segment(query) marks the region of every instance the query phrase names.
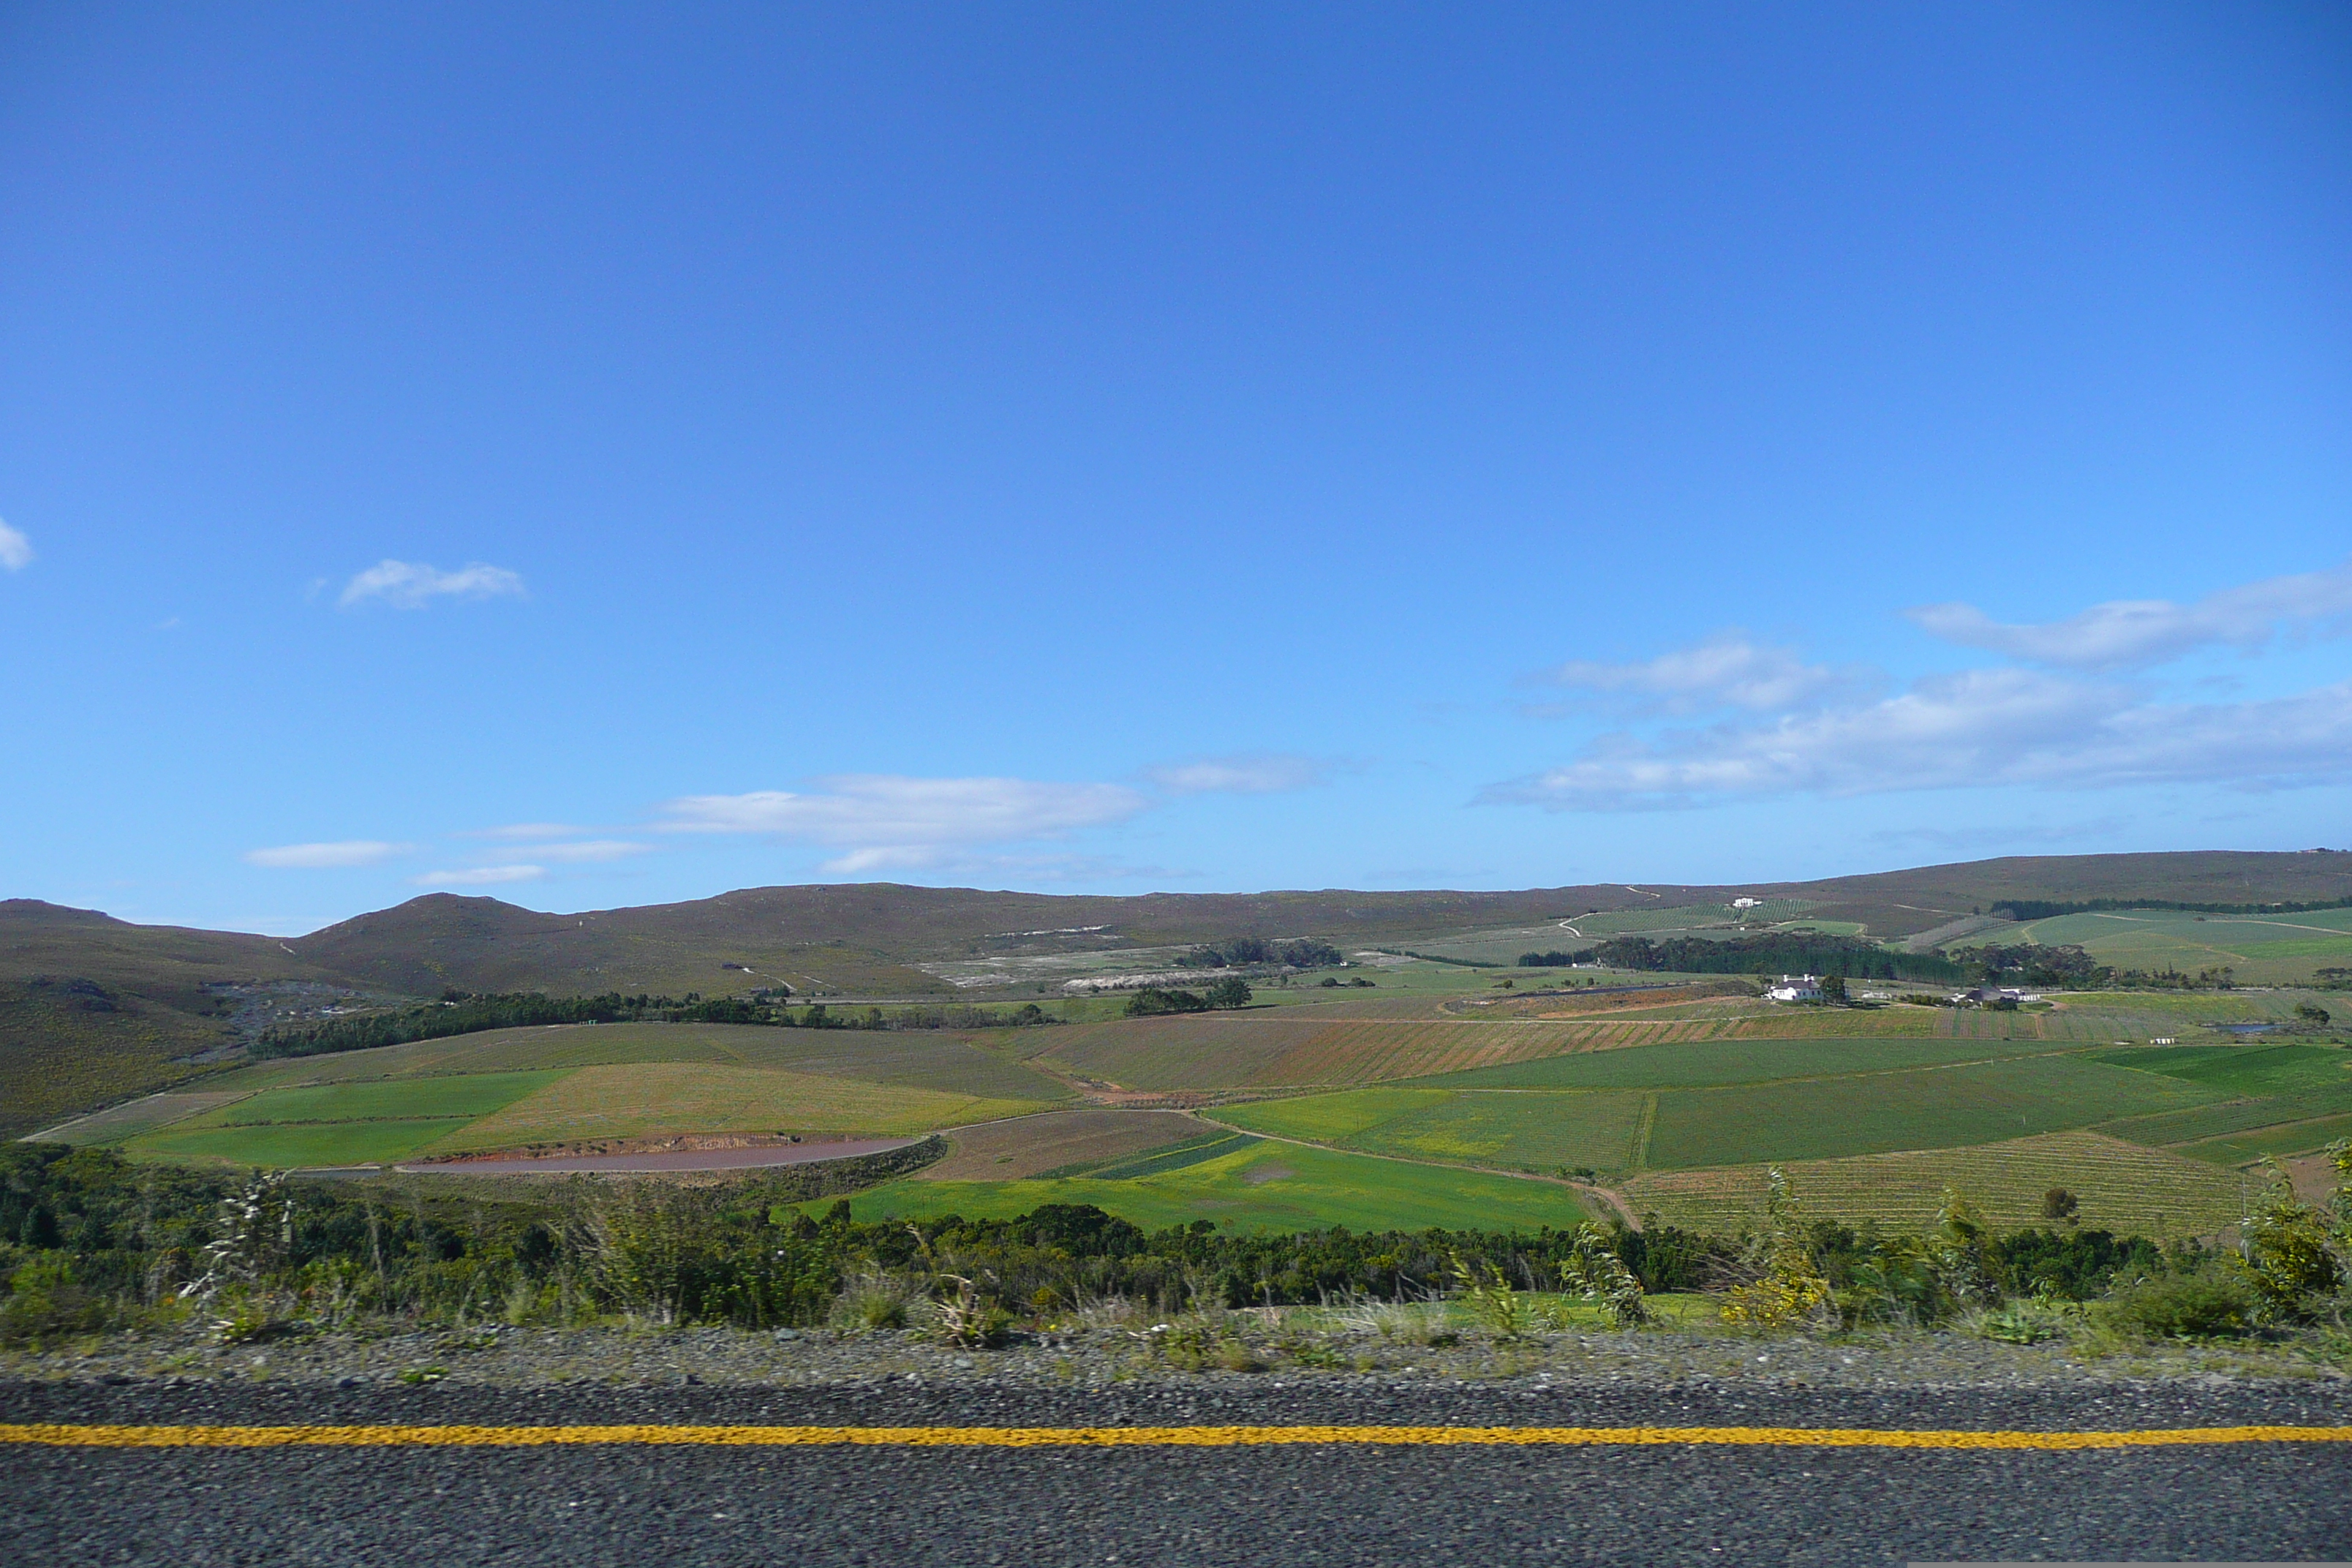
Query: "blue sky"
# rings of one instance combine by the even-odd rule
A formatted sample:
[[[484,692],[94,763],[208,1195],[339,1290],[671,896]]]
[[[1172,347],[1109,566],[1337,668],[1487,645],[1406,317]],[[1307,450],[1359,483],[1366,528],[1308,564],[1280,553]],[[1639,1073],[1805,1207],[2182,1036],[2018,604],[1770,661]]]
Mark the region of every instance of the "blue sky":
[[[2352,24],[2333,6],[524,7],[14,6],[0,10],[0,619],[10,760],[0,774],[0,890],[156,920],[294,932],[439,887],[568,910],[840,878],[1103,891],[1791,879],[2006,853],[2352,845]]]

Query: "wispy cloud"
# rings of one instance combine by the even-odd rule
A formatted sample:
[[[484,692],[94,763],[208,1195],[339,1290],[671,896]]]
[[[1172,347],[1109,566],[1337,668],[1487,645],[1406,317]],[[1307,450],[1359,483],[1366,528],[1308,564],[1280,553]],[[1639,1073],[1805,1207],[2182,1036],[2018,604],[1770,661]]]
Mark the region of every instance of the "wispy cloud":
[[[1307,757],[1274,753],[1241,753],[1156,766],[1143,770],[1142,777],[1171,795],[1193,795],[1209,793],[1270,794],[1307,788],[1324,783],[1331,772],[1330,763]]]
[[[342,591],[338,603],[346,609],[373,599],[401,609],[422,609],[436,598],[476,599],[522,595],[526,590],[521,576],[506,569],[474,562],[457,571],[443,572],[430,565],[387,559],[352,577]]]
[[[2001,625],[1973,605],[1957,603],[1918,606],[1906,613],[1920,627],[1945,640],[2037,664],[2094,671],[2145,668],[2215,644],[2257,648],[2284,629],[2315,625],[2333,634],[2352,629],[2352,561],[2330,570],[2274,577],[2215,593],[2188,606],[2162,600],[2114,601],[2099,604],[2063,620],[2036,624]]]
[[[1544,679],[1564,687],[1607,697],[1627,699],[1655,711],[1687,713],[1733,708],[1757,711],[1781,711],[1874,684],[1869,671],[1808,664],[1790,649],[1759,644],[1736,627],[1718,633],[1697,645],[1638,662],[1571,661],[1546,673]]]
[[[0,566],[11,572],[22,570],[33,561],[35,554],[27,535],[0,521]]]
[[[1139,865],[1095,856],[980,854],[938,847],[856,850],[822,862],[817,869],[828,875],[856,876],[878,871],[923,871],[974,878],[1006,878],[1026,882],[1107,881],[1150,879],[1161,881],[1179,880],[1198,877],[1199,873],[1150,865]]]
[[[573,842],[551,842],[535,844],[525,852],[539,858],[566,863],[597,863],[612,861],[651,851],[653,846],[635,841],[600,839]]]
[[[512,864],[487,867],[436,870],[411,879],[413,885],[427,887],[458,887],[499,885],[537,879],[545,875],[543,867],[528,864]]]
[[[413,846],[379,841],[362,840],[298,844],[256,849],[243,856],[252,865],[280,868],[344,868],[373,865],[410,851]]]
[[[566,837],[587,830],[576,826],[545,823],[526,823],[508,825],[458,833],[458,837],[522,841]]]
[[[674,832],[762,834],[839,847],[846,852],[825,867],[830,872],[937,866],[951,851],[974,846],[1047,838],[1129,819],[1149,807],[1150,799],[1134,790],[1116,784],[985,778],[928,779],[857,773],[817,780],[823,793],[763,792],[686,797],[667,803],[661,828]]]
[[[2091,787],[2148,784],[2217,783],[2257,789],[2338,781],[2352,770],[2352,681],[2273,700],[2200,704],[2155,701],[2132,689],[2010,668],[1932,677],[1895,698],[1748,726],[1727,725],[1671,732],[1653,740],[1606,736],[1577,762],[1490,787],[1481,798],[1566,809],[1643,809],[1806,793],[1832,795],[1982,785]]]

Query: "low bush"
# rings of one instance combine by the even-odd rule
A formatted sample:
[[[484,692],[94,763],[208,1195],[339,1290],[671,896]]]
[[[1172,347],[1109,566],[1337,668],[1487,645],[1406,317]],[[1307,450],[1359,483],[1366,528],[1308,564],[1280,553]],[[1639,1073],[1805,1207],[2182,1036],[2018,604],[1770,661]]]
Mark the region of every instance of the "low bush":
[[[2132,1284],[2105,1304],[2100,1318],[2111,1327],[2153,1338],[2198,1339],[2240,1337],[2252,1330],[2257,1313],[2256,1299],[2242,1279],[2217,1271],[2203,1270],[2194,1273],[2158,1276]]]

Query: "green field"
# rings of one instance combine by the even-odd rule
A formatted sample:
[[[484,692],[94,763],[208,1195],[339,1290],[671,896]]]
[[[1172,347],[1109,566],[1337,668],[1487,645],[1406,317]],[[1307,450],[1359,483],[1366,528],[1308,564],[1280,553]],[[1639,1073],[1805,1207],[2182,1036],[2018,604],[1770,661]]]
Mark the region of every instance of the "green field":
[[[482,1073],[459,1077],[339,1084],[275,1089],[257,1094],[202,1117],[205,1126],[238,1126],[311,1122],[342,1122],[429,1118],[474,1118],[490,1114],[565,1077],[562,1071]]]
[[[2187,1157],[2225,1165],[2243,1165],[2268,1156],[2281,1157],[2319,1151],[2339,1140],[2352,1139],[2352,1112],[2342,1112],[2300,1121],[2273,1124],[2231,1135],[2176,1145],[2169,1152]]]
[[[133,1156],[265,1165],[371,1163],[505,1148],[691,1133],[771,1132],[898,1135],[1033,1112],[1069,1093],[1062,1085],[946,1036],[704,1026],[622,1025],[511,1030],[363,1051],[263,1063],[205,1080],[207,1089],[243,1097],[159,1129],[121,1117],[120,1144]],[[974,1088],[1034,1089],[1027,1098],[989,1097]]]
[[[1225,1108],[1210,1114],[1238,1128],[1410,1159],[1468,1163],[1549,1173],[1562,1166],[1615,1170],[1629,1168],[1643,1118],[1645,1096],[1632,1092],[1471,1092],[1422,1089],[1370,1089],[1336,1094]]]
[[[264,1062],[204,1080],[206,1091],[274,1088],[293,1084],[685,1061],[777,1069],[997,1100],[1055,1100],[1070,1095],[1065,1085],[950,1032],[784,1029],[748,1026],[625,1023],[506,1029],[372,1049]],[[1003,1031],[1013,1037],[1047,1031]]]
[[[2217,1090],[2072,1057],[2040,1056],[1946,1068],[1663,1092],[1646,1163],[1659,1169],[1844,1156],[1989,1142],[2197,1104],[2222,1098]]]
[[[1462,1088],[1601,1089],[1702,1087],[1800,1078],[1897,1071],[2013,1056],[2045,1054],[2072,1048],[2068,1044],[2037,1039],[1976,1041],[1831,1038],[1678,1041],[1634,1049],[1584,1053],[1464,1071],[1417,1080],[1415,1086]]]
[[[271,1167],[373,1163],[410,1158],[488,1116],[550,1087],[566,1075],[558,1070],[290,1088],[258,1092],[161,1129],[131,1136],[121,1145],[132,1156]]]
[[[2118,910],[2069,915],[2027,923],[1998,936],[1985,935],[1960,939],[1963,946],[1992,940],[2082,946],[2096,960],[2120,969],[2190,973],[2230,967],[2241,983],[2287,984],[2308,980],[2317,966],[2352,964],[2352,909],[2255,916],[2158,910]]]
[[[1984,1059],[1981,1047],[1814,1041],[1792,1060],[1769,1043],[1671,1045],[1578,1056],[1418,1082],[1225,1108],[1212,1114],[1237,1127],[1374,1152],[1539,1171],[1586,1165],[1603,1172],[1697,1167],[1770,1160],[1821,1159],[1990,1142],[2211,1102],[2225,1091],[2066,1055],[2033,1054]],[[1521,1076],[1553,1085],[1588,1079],[1594,1089],[1489,1087]],[[1958,1065],[1921,1068],[1908,1064],[1937,1049],[1963,1055]],[[1775,1076],[1801,1065],[1818,1076]]]
[[[2299,1096],[2352,1090],[2352,1053],[2336,1047],[2292,1044],[2159,1047],[2102,1053],[2095,1060],[2194,1083],[2238,1096]]]
[[[1357,1229],[1571,1227],[1588,1216],[1570,1190],[1555,1184],[1378,1159],[1269,1141],[1254,1142],[1230,1154],[1132,1179],[1071,1178],[993,1183],[901,1180],[855,1195],[850,1201],[856,1218],[1012,1217],[1047,1204],[1093,1204],[1150,1230],[1206,1219],[1239,1230],[1297,1231],[1342,1225]]]
[[[383,1163],[411,1158],[470,1125],[466,1119],[285,1124],[273,1126],[205,1129],[184,1124],[131,1142],[124,1152],[137,1156],[177,1162],[276,1168]]]

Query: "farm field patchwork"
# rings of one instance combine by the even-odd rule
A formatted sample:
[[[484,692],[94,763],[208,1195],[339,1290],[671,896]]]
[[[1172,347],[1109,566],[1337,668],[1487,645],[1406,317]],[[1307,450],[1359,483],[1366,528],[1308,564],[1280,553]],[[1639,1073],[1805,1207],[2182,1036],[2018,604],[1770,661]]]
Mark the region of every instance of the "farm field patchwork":
[[[1792,1038],[1762,1040],[1738,1039],[1657,1044],[1639,1048],[1578,1054],[1456,1072],[1413,1081],[1418,1086],[1460,1088],[1690,1088],[1811,1077],[1898,1071],[1992,1058],[2049,1054],[2072,1047],[2040,1040],[1960,1042],[1925,1039]]]
[[[81,1118],[42,1133],[36,1140],[79,1145],[113,1143],[183,1121],[242,1098],[238,1092],[164,1092],[137,1100]]]
[[[408,1158],[485,1117],[562,1079],[561,1070],[287,1088],[244,1096],[182,1121],[130,1137],[122,1145],[128,1154],[180,1161],[217,1162],[262,1166],[357,1164]]]
[[[1181,1112],[1152,1110],[1080,1109],[1053,1111],[967,1128],[954,1133],[949,1156],[918,1172],[917,1179],[935,1181],[1005,1180],[1029,1179],[1074,1165],[1114,1160],[1186,1142],[1215,1130]]]
[[[2151,910],[2086,912],[2028,922],[2000,940],[2083,946],[2096,961],[2121,968],[2194,973],[2207,969],[2232,968],[2240,983],[2286,984],[2308,980],[2317,966],[2352,964],[2352,909],[2268,915],[2230,915]]]
[[[904,1134],[1039,1110],[1039,1101],[997,1100],[835,1077],[719,1063],[676,1061],[292,1084],[260,1089],[183,1120],[120,1138],[125,1152],[140,1157],[273,1166],[362,1163],[517,1146],[692,1133],[762,1132]]]
[[[2100,1053],[2094,1060],[2195,1083],[2221,1091],[2249,1096],[2301,1095],[2352,1089],[2352,1052],[2335,1047],[2288,1043],[2198,1047],[2157,1047]]]
[[[1808,1215],[1853,1224],[1873,1221],[1890,1229],[1917,1231],[1931,1223],[1948,1187],[1957,1191],[2000,1229],[2053,1226],[2041,1212],[2043,1194],[2063,1187],[2079,1199],[2076,1227],[2168,1237],[2210,1233],[2241,1218],[2253,1184],[2237,1173],[2085,1131],[2066,1131],[1963,1148],[1790,1163],[1784,1166]],[[1765,1181],[1759,1165],[1649,1173],[1623,1184],[1621,1190],[1636,1211],[1686,1228],[1730,1234],[1759,1226],[1764,1209]]]
[[[202,1128],[184,1123],[133,1141],[125,1146],[126,1153],[179,1163],[278,1168],[313,1167],[384,1163],[417,1156],[443,1139],[467,1129],[469,1118],[285,1124],[229,1128]]]
[[[2185,1157],[2227,1165],[2240,1165],[2268,1156],[2281,1157],[2320,1150],[2338,1140],[2352,1139],[2352,1110],[2305,1120],[2264,1126],[2229,1135],[2174,1146],[2168,1151]]]
[[[265,1091],[237,1100],[201,1118],[205,1125],[224,1127],[314,1122],[347,1122],[438,1118],[472,1118],[488,1115],[566,1077],[562,1069],[530,1072],[486,1073],[440,1078],[293,1087]]]
[[[1629,1166],[1643,1120],[1646,1096],[1633,1092],[1467,1092],[1438,1089],[1367,1089],[1331,1095],[1223,1108],[1213,1113],[1215,1119],[1251,1131],[1410,1159],[1462,1162],[1549,1173],[1563,1166],[1618,1170]]]
[[[1029,1113],[1045,1108],[1034,1101],[993,1100],[803,1073],[725,1065],[672,1062],[583,1068],[444,1140],[431,1152],[446,1153],[546,1142],[630,1138],[697,1131],[783,1131],[895,1135]]]
[[[693,1062],[782,1069],[992,1099],[1049,1100],[1067,1097],[1066,1088],[1020,1065],[1003,1052],[982,1048],[950,1032],[783,1029],[751,1026],[625,1023],[514,1028],[362,1050],[263,1062],[205,1080],[206,1090],[242,1090],[295,1084],[665,1062]],[[1005,1031],[1015,1036],[1045,1031]]]
[[[2032,1056],[1987,1063],[1856,1077],[1663,1091],[1646,1163],[1658,1169],[1812,1159],[1989,1142],[2224,1099],[2217,1090],[2068,1056]]]
[[[1034,1058],[1080,1077],[1135,1089],[1167,1091],[1370,1081],[1549,1054],[1572,1047],[1580,1037],[1575,1027],[1538,1023],[1476,1023],[1443,1019],[1324,1019],[1300,1008],[1125,1020],[1044,1031]]]
[[[2116,1120],[2095,1124],[2108,1135],[2155,1146],[2180,1146],[2341,1111],[2352,1111],[2352,1093],[2339,1091],[2332,1094],[2231,1100],[2185,1110]]]
[[[1093,1204],[1150,1231],[1206,1220],[1241,1231],[1288,1232],[1342,1225],[1357,1229],[1571,1227],[1588,1216],[1570,1190],[1558,1184],[1396,1162],[1267,1141],[1215,1158],[1131,1180],[1071,1178],[1007,1182],[898,1181],[855,1194],[848,1201],[856,1218],[1012,1217],[1047,1204]]]

